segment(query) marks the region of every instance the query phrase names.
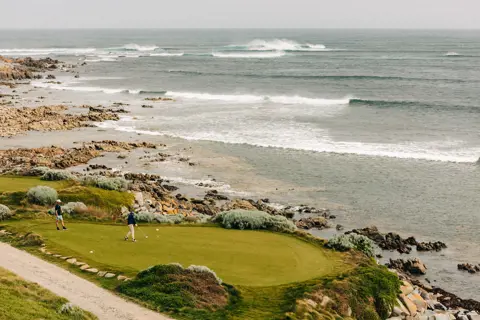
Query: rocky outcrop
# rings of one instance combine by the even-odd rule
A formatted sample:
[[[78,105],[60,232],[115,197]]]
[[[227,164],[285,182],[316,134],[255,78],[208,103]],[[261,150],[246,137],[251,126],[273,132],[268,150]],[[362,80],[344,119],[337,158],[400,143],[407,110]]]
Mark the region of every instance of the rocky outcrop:
[[[108,120],[119,120],[117,113],[110,110],[94,109],[89,109],[88,114],[81,114],[73,115],[64,113],[69,107],[62,105],[55,106],[43,106],[35,108],[16,108],[0,106],[0,137],[9,137],[29,131],[46,131],[69,130],[80,127],[88,126],[88,122],[100,122]]]
[[[387,265],[389,268],[394,269],[401,271],[406,272],[413,275],[422,275],[426,274],[427,267],[418,258],[414,258],[414,259],[405,260],[401,259],[397,259],[397,260],[390,259],[390,261]]]
[[[328,222],[326,218],[322,217],[310,217],[306,218],[303,218],[295,222],[295,224],[297,228],[306,230],[315,229],[321,230],[323,229],[330,228],[331,226]]]
[[[49,70],[53,70],[57,68],[58,60],[54,60],[50,58],[38,59],[33,59],[29,57],[20,59],[7,58],[0,56],[0,80],[16,80],[31,79],[38,78],[38,76],[34,75],[34,72],[43,72]]]
[[[369,238],[373,241],[382,249],[391,251],[395,250],[401,253],[408,254],[412,251],[412,246],[417,246],[417,251],[439,251],[447,247],[446,244],[439,241],[435,242],[429,242],[427,243],[423,242],[419,243],[414,237],[410,237],[405,239],[399,235],[391,232],[386,234],[380,233],[377,227],[374,226],[361,229],[355,229],[351,231],[346,232],[346,234],[353,233],[363,235]]]
[[[475,265],[468,263],[461,263],[463,264],[458,264],[458,270],[466,271],[473,274],[479,272],[480,272],[480,263],[479,265]]]
[[[106,140],[102,141],[94,141],[87,143],[83,143],[81,147],[71,148],[68,149],[55,146],[29,149],[25,148],[4,150],[0,150],[0,173],[5,173],[14,171],[23,174],[28,174],[32,168],[41,166],[58,169],[62,169],[86,163],[92,159],[100,156],[102,152],[117,152],[139,148],[152,148],[157,147],[152,144],[143,142],[137,143],[136,142],[130,143]]]

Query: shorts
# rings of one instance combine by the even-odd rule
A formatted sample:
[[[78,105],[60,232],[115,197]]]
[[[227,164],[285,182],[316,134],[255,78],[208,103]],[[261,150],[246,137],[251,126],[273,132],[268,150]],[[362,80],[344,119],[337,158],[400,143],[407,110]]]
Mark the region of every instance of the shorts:
[[[57,215],[56,218],[57,221],[63,221],[63,216],[61,215]]]

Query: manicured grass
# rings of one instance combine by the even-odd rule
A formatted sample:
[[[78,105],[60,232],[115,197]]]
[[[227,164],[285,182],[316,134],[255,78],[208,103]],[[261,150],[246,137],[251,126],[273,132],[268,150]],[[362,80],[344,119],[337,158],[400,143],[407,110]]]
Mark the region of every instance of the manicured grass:
[[[65,187],[69,185],[69,182],[63,181],[43,181],[38,177],[4,176],[0,176],[0,193],[7,192],[18,192],[27,191],[31,188],[40,185],[48,186],[56,189],[60,189]]]
[[[91,265],[109,267],[113,269],[134,273],[153,265],[177,262],[185,266],[193,264],[207,266],[213,270],[226,282],[234,285],[255,286],[270,286],[303,281],[344,271],[345,267],[340,254],[324,249],[291,236],[267,232],[230,230],[212,227],[162,226],[142,226],[136,232],[138,243],[125,242],[123,238],[128,229],[122,226],[82,223],[67,223],[69,230],[65,232],[59,232],[55,230],[53,221],[49,223],[40,220],[9,222],[12,227],[40,234],[45,239],[48,248],[55,249],[60,253],[87,260]],[[145,238],[141,230],[150,237]]]
[[[67,303],[66,299],[58,297],[49,291],[33,283],[28,282],[5,270],[0,267],[0,319],[17,320],[40,319],[51,320],[76,319],[80,320],[97,319],[92,315],[84,312],[84,316],[71,317],[72,315],[61,314],[58,312],[63,304]]]

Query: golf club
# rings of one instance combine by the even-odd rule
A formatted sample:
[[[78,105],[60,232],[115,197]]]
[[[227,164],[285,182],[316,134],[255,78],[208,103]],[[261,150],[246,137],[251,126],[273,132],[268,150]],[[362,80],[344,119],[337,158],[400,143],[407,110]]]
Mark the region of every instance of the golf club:
[[[137,226],[137,229],[141,231],[141,233],[146,237],[144,238],[148,238],[148,235],[145,234],[142,229],[139,228],[139,226]]]

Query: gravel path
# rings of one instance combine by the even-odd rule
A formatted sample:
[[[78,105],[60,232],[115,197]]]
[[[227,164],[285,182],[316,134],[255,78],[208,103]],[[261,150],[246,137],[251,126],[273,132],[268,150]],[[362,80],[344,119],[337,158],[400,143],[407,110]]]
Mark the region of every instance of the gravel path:
[[[57,266],[42,260],[30,254],[0,242],[0,266],[8,270],[29,281],[34,282],[51,291],[57,295],[67,299],[74,304],[94,314],[101,320],[164,320],[171,320],[171,319],[130,302],[126,301],[104,289],[65,270]]]

